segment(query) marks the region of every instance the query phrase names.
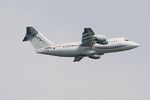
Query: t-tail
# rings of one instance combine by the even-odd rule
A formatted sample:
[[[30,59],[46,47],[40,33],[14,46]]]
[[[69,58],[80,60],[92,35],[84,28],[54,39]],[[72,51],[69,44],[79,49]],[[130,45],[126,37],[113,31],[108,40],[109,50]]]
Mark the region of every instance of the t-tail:
[[[32,27],[27,27],[26,30],[26,35],[23,40],[24,41],[28,41],[29,40],[35,49],[39,49],[47,47],[53,44],[43,35]]]

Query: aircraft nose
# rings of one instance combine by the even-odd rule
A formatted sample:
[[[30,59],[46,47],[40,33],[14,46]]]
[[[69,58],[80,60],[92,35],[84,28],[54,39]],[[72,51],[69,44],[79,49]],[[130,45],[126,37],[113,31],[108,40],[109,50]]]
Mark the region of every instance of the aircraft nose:
[[[134,48],[139,47],[139,44],[134,42],[132,44],[133,49]]]

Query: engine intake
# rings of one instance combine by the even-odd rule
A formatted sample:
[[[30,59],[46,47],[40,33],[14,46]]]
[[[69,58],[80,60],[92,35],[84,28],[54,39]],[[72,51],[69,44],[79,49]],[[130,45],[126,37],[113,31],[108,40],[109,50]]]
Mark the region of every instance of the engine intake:
[[[108,45],[107,37],[103,35],[95,35],[94,37],[96,42],[100,44],[106,45],[107,43]]]
[[[100,55],[92,55],[88,57],[94,59],[99,59],[100,57]]]

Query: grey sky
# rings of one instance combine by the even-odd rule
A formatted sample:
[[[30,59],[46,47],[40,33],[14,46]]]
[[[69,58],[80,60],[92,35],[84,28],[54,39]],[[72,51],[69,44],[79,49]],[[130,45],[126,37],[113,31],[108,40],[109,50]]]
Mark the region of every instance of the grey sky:
[[[0,43],[1,47],[0,58],[0,100],[111,100],[150,100],[150,44],[150,0],[60,0],[0,0]],[[90,27],[98,34],[104,34],[110,37],[126,37],[140,44],[140,47],[132,50],[118,53],[104,55],[100,60],[94,60],[86,58],[78,63],[73,63],[73,58],[63,58],[41,55],[36,54],[33,48],[29,42],[23,44],[22,40],[25,35],[25,28],[30,25],[33,26],[47,37],[50,41],[59,43],[63,42],[80,41],[82,33],[84,27]]]

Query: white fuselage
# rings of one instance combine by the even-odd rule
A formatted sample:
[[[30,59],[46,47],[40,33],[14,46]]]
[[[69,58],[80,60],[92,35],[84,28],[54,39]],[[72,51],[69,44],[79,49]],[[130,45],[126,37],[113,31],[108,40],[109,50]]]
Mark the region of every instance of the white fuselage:
[[[112,39],[108,39],[108,44],[104,45],[96,43],[93,45],[94,44],[89,44],[82,46],[81,43],[77,42],[71,43],[67,43],[61,44],[51,45],[48,47],[40,49],[37,49],[37,53],[50,55],[66,57],[84,56],[97,55],[102,55],[106,53],[116,52],[121,51],[127,50],[135,48],[139,46],[137,43],[130,41],[124,38],[110,38]]]

